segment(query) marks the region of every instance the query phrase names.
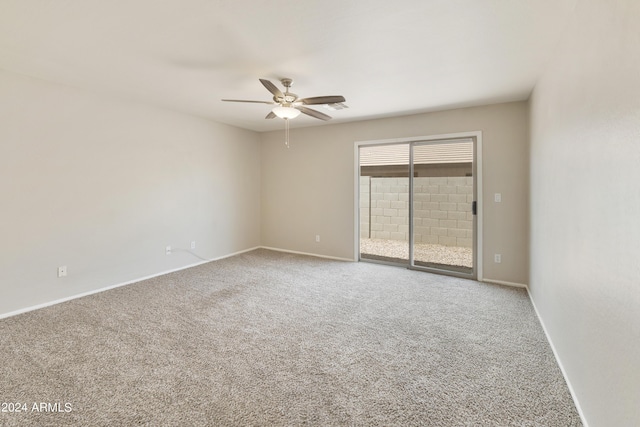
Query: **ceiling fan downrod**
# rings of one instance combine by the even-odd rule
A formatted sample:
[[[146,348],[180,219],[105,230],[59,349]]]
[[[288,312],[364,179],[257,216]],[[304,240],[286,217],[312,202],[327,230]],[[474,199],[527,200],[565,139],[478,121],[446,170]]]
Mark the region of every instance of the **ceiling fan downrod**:
[[[288,92],[289,88],[292,86],[293,80],[289,78],[283,78],[282,77],[281,82],[284,88],[285,86],[286,92]]]

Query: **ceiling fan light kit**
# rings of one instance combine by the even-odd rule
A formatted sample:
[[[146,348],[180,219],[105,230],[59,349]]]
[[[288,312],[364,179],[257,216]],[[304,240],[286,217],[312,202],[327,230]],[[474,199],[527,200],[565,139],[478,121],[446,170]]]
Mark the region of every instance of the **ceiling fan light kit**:
[[[340,106],[331,110],[349,108],[344,103],[346,99],[342,96],[321,96],[301,99],[295,94],[288,91],[293,83],[292,79],[284,78],[280,80],[286,91],[283,94],[271,81],[264,79],[259,79],[265,88],[273,94],[273,102],[248,100],[222,99],[222,101],[229,102],[261,103],[273,105],[276,105],[264,119],[281,118],[285,120],[285,145],[289,149],[289,120],[297,117],[302,113],[321,120],[330,120],[331,117],[316,110],[306,107],[306,105]]]
[[[295,108],[287,106],[279,106],[272,109],[273,113],[280,118],[285,119],[292,119],[298,117],[301,113],[301,111]]]

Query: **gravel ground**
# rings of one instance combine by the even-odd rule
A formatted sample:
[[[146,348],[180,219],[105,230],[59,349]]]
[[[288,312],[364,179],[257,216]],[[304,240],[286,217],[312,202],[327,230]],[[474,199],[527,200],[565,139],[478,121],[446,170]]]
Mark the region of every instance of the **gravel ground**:
[[[471,248],[441,246],[443,245],[416,243],[414,249],[414,257],[415,261],[429,262],[433,263],[467,267],[473,267],[473,257]],[[379,239],[370,239],[364,238],[360,240],[360,250],[363,255],[371,255],[388,257],[393,258],[408,259],[408,242],[404,241]]]

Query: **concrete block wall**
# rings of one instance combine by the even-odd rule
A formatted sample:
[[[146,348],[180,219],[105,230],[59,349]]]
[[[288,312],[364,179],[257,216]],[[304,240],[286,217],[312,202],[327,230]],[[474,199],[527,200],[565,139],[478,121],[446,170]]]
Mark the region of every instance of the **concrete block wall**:
[[[415,177],[414,182],[414,243],[425,243],[464,247],[472,247],[472,225],[473,177]],[[409,241],[408,217],[409,213],[409,178],[375,178],[366,176],[360,178],[360,217],[361,237]]]

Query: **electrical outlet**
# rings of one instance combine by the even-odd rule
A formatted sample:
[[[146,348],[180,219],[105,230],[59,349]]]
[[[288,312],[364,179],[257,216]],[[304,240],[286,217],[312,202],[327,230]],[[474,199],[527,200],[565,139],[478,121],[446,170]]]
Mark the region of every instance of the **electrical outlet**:
[[[315,237],[315,241],[318,242],[320,242],[320,235],[316,235]]]
[[[191,250],[192,249],[195,249],[196,247],[196,242],[194,241],[192,241],[190,245]]]
[[[62,266],[58,267],[58,277],[66,277],[67,275],[67,266]]]
[[[171,246],[166,246],[165,250],[165,254],[168,255],[172,254],[171,253]]]
[[[496,203],[500,203],[502,200],[502,198],[501,193],[495,193],[494,196],[494,200]]]
[[[494,254],[494,262],[497,263],[501,263],[501,254]]]

